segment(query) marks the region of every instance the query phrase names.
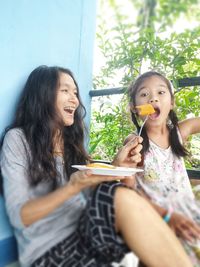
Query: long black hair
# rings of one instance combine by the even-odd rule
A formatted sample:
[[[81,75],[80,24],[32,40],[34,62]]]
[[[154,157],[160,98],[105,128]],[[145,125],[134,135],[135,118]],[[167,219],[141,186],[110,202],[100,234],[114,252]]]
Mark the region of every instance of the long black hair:
[[[84,134],[85,128],[83,120],[86,114],[85,108],[81,102],[78,85],[71,71],[68,69],[56,66],[50,67],[42,65],[32,71],[27,80],[22,92],[18,103],[13,121],[10,126],[6,128],[4,135],[11,129],[16,128],[20,128],[23,132],[26,138],[30,151],[27,151],[28,162],[29,180],[30,185],[34,186],[43,181],[52,181],[52,189],[56,188],[58,184],[58,178],[59,176],[56,169],[55,159],[53,155],[53,139],[58,128],[64,141],[64,164],[67,175],[68,178],[73,171],[71,167],[72,164],[84,164],[89,158],[84,146]],[[64,126],[63,123],[57,113],[55,105],[56,101],[56,93],[59,82],[59,77],[60,73],[65,73],[71,76],[77,88],[77,97],[79,101],[79,105],[75,112],[73,125],[69,126]],[[3,143],[3,137],[2,139],[1,146]]]
[[[171,146],[172,150],[175,155],[179,157],[181,156],[185,156],[189,153],[187,151],[181,143],[178,134],[177,130],[178,124],[178,118],[174,110],[170,110],[169,114],[168,116],[172,124],[169,127],[169,142]],[[137,78],[135,82],[131,82],[133,83],[129,86],[128,92],[130,100],[130,104],[134,106],[136,105],[135,101],[137,91],[141,84],[147,79],[153,76],[157,76],[163,80],[166,84],[169,90],[172,100],[174,100],[174,96],[171,84],[167,78],[161,74],[155,71],[150,71],[141,75]],[[141,135],[143,138],[143,152],[144,152],[148,151],[149,147],[149,140],[145,127],[143,127]],[[138,132],[139,132],[140,128],[140,126],[137,120],[137,116],[131,109],[131,117],[133,122],[136,127]]]

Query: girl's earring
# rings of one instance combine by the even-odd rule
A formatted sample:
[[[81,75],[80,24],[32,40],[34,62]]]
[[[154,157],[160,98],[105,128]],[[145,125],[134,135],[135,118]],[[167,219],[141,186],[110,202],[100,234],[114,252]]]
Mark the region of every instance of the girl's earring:
[[[174,126],[170,118],[168,117],[167,121],[167,125],[169,129],[170,130],[171,130],[175,127]]]
[[[135,114],[137,113],[137,112],[133,104],[131,103],[129,106],[131,112]]]
[[[135,115],[135,116],[139,115],[137,113],[137,111],[134,106],[135,105],[131,104],[129,106],[131,113]]]

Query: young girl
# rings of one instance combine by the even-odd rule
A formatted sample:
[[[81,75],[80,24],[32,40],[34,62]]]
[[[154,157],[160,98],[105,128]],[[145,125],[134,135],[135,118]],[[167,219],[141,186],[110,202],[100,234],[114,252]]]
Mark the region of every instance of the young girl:
[[[70,166],[74,164],[86,164],[89,159],[84,147],[84,132],[83,119],[85,110],[80,99],[78,86],[70,70],[59,67],[40,66],[30,74],[24,88],[16,110],[13,122],[7,130],[2,142],[0,161],[6,207],[18,244],[20,263],[22,267],[50,266],[80,267],[111,266],[112,261],[119,261],[127,251],[134,251],[143,262],[153,267],[192,267],[191,263],[178,240],[150,205],[134,191],[127,188],[120,182],[116,182],[116,177],[110,176],[92,175],[91,171],[77,171]],[[132,163],[136,164],[140,158],[141,140],[136,139],[127,143],[119,152],[115,158],[113,164],[126,166]]]
[[[153,192],[156,192],[164,197],[179,196],[184,196],[188,199],[194,198],[189,180],[184,163],[183,158],[187,153],[184,144],[190,135],[200,132],[200,118],[187,119],[183,121],[179,122],[174,111],[174,94],[170,83],[162,74],[152,71],[143,74],[130,86],[129,93],[132,109],[131,113],[133,122],[139,133],[140,127],[138,122],[138,118],[144,121],[147,116],[140,116],[136,106],[150,104],[154,107],[155,113],[148,115],[148,118],[143,127],[141,134],[143,138],[143,164],[144,172],[140,174],[136,174],[137,178]],[[200,238],[200,228],[191,220],[177,213],[168,214],[167,210],[155,205],[160,214],[168,221],[170,225],[177,235],[191,241],[195,238]],[[130,135],[127,139],[133,138],[134,135]]]

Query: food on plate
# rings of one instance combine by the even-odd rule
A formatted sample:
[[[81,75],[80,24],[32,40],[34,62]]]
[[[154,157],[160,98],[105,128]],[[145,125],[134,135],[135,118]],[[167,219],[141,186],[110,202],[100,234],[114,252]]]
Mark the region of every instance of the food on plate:
[[[90,163],[85,166],[89,167],[100,168],[115,169],[116,167],[112,165],[104,163],[96,162],[94,163]]]
[[[146,104],[142,105],[139,105],[135,107],[135,108],[139,110],[139,115],[143,116],[148,115],[155,113],[155,111],[154,107],[150,104]]]

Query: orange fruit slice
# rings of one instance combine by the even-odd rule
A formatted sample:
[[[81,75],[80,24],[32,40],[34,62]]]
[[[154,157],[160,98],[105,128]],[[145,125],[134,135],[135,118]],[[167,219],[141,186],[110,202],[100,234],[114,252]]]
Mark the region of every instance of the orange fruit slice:
[[[89,167],[100,168],[115,169],[116,167],[112,165],[103,163],[97,163],[99,162],[95,163],[90,163],[85,166]]]
[[[142,105],[139,105],[135,107],[135,108],[139,110],[139,115],[143,116],[148,115],[155,113],[155,111],[154,107],[150,104],[146,104]]]

